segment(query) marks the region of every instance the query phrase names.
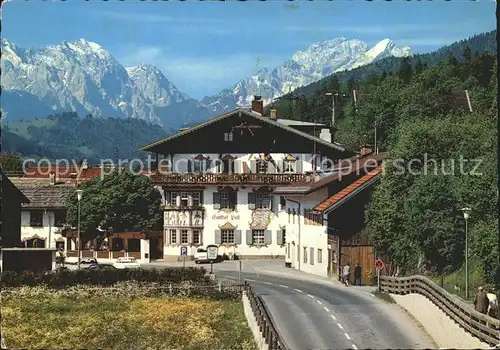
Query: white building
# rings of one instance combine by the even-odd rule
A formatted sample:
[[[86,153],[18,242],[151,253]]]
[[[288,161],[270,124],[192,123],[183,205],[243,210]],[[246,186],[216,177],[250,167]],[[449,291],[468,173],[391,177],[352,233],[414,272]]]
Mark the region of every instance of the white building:
[[[161,189],[164,203],[164,237],[155,242],[157,251],[162,251],[163,260],[179,260],[181,246],[187,246],[189,258],[193,256],[197,247],[215,244],[219,246],[219,253],[229,257],[234,254],[245,259],[283,257],[285,253],[286,224],[280,222],[279,217],[285,209],[277,196],[272,194],[276,187],[306,180],[308,175],[319,168],[324,159],[338,160],[353,156],[355,152],[348,151],[331,140],[333,130],[325,125],[277,119],[274,112],[269,118],[262,115],[262,100],[257,96],[251,110],[238,109],[144,147],[140,150],[155,153],[159,172],[149,178]]]
[[[369,193],[364,190],[370,187],[379,180],[382,170],[381,162],[385,157],[384,153],[379,155],[368,155],[346,160],[338,166],[338,170],[326,176],[317,176],[307,183],[278,187],[273,193],[282,196],[285,206],[283,213],[280,217],[281,222],[286,226],[286,255],[285,260],[287,265],[301,271],[325,277],[338,277],[339,267],[346,263],[353,265],[359,262],[364,269],[363,279],[365,283],[372,268],[373,258],[373,244],[360,239],[353,243],[353,236],[359,238],[364,226],[364,206],[369,198]],[[360,201],[350,201],[361,193],[359,197]]]

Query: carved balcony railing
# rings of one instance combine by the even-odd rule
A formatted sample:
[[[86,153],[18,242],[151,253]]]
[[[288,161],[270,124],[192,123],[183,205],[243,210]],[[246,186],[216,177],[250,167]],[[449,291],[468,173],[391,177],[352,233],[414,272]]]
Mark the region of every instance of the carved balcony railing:
[[[210,185],[241,184],[245,184],[249,185],[253,184],[260,185],[283,185],[306,180],[306,174],[261,174],[251,173],[247,174],[227,173],[157,173],[150,177],[153,183],[159,185],[174,185],[178,186],[189,185]]]

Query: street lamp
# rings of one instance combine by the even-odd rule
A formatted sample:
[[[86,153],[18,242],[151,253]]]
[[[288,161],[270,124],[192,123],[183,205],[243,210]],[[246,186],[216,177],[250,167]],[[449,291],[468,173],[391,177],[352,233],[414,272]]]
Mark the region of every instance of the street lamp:
[[[78,203],[78,240],[77,244],[78,264],[77,266],[79,271],[80,268],[81,260],[81,244],[80,225],[80,204],[83,192],[83,190],[76,190]]]
[[[466,207],[461,209],[461,212],[462,210],[465,221],[465,297],[467,300],[469,296],[468,281],[468,220],[470,216],[471,210],[469,207]]]

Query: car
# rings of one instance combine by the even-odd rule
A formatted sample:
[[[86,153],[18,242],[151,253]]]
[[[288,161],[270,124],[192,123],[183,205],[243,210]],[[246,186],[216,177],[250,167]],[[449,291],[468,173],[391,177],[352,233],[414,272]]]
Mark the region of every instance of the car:
[[[113,267],[117,269],[129,269],[140,268],[140,264],[137,262],[136,258],[130,257],[122,257],[117,259],[115,263],[113,263]]]
[[[84,269],[94,269],[99,267],[99,265],[97,261],[97,259],[93,258],[84,258],[86,259],[82,259],[80,263],[81,263],[81,268]]]
[[[200,248],[202,247],[198,248],[195,254],[195,263],[198,264],[206,262],[210,262],[210,260],[208,260],[208,256],[207,251],[205,248]]]

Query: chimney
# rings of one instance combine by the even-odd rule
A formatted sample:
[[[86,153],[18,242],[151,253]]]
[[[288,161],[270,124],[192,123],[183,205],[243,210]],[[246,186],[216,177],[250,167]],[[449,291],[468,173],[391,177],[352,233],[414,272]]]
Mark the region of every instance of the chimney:
[[[320,139],[330,143],[332,142],[332,135],[329,129],[325,128],[326,129],[321,129],[319,136]]]
[[[254,96],[254,100],[252,102],[252,112],[261,115],[263,115],[263,102],[261,96],[256,96],[258,95]]]
[[[277,118],[277,110],[275,109],[271,109],[270,112],[270,118],[276,120]]]
[[[56,183],[56,176],[54,172],[50,172],[49,176],[50,184],[51,185],[55,185]]]
[[[373,147],[370,145],[364,145],[360,147],[360,156],[365,156],[370,154],[373,153]]]

